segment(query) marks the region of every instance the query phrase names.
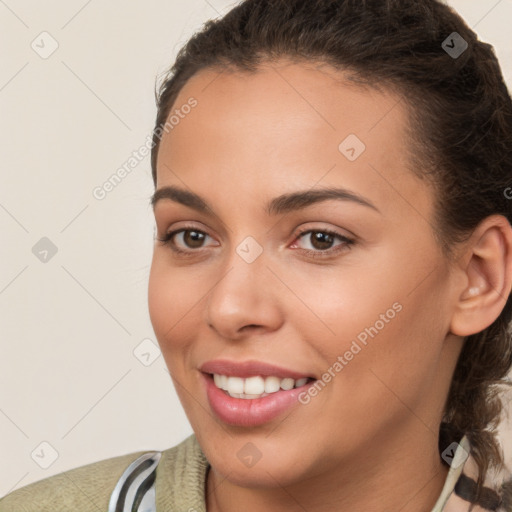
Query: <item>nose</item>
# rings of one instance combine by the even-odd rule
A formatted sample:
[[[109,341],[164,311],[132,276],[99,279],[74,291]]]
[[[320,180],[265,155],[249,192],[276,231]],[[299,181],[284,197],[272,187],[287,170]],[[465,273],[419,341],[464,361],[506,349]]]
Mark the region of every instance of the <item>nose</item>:
[[[231,340],[240,340],[247,336],[269,332],[279,329],[283,322],[283,315],[278,298],[279,282],[268,268],[263,253],[255,262],[247,263],[235,251],[226,266],[226,270],[211,291],[206,302],[206,319],[208,326],[223,338]]]

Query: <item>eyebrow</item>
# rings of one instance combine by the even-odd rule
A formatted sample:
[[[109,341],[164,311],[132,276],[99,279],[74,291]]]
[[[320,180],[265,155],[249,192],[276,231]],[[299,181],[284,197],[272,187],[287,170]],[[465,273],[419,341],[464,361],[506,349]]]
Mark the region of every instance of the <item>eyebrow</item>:
[[[268,202],[265,208],[265,212],[269,215],[277,215],[307,208],[307,207],[317,203],[329,200],[338,200],[352,202],[372,209],[380,213],[379,209],[366,198],[349,190],[342,188],[325,188],[321,189],[293,192],[281,195]],[[166,199],[173,201],[193,209],[202,213],[209,213],[214,211],[209,204],[200,196],[192,192],[173,186],[166,186],[155,191],[151,198],[151,204],[154,209],[158,201]]]

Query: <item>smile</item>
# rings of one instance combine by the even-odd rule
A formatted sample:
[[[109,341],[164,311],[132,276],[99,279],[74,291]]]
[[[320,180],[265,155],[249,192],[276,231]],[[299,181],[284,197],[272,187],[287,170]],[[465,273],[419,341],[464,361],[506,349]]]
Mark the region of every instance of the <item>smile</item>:
[[[286,391],[303,386],[311,379],[308,378],[301,378],[297,380],[290,378],[280,378],[276,376],[269,376],[265,377],[259,376],[254,376],[246,378],[217,374],[213,374],[214,383],[216,387],[224,391],[230,396],[234,398],[249,399],[255,399],[264,397],[282,390]]]
[[[300,404],[298,397],[303,392],[317,380],[311,373],[291,369],[260,361],[237,361],[217,359],[203,364],[199,369],[201,373],[205,392],[209,405],[214,415],[225,424],[242,427],[256,427],[274,421]]]

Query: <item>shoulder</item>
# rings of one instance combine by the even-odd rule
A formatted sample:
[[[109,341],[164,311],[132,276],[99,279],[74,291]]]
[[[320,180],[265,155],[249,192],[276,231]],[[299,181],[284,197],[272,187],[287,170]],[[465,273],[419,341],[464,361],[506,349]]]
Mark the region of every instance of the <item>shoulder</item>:
[[[32,483],[9,494],[0,500],[0,512],[40,512],[66,510],[88,511],[107,510],[111,492],[127,466],[145,452],[135,452],[128,454],[103,460],[66,471],[48,478]]]
[[[206,482],[207,473],[209,468],[209,463],[204,454],[195,435],[193,434],[178,445],[163,452],[157,471],[155,486],[157,510],[179,510],[201,512],[206,510],[205,498]]]
[[[479,468],[473,453],[469,438],[466,434],[459,443],[454,442],[443,452],[442,457],[451,466],[441,495],[432,512],[467,512],[470,508],[474,512],[512,512],[512,475],[506,466],[499,468],[488,468],[484,478],[482,493],[479,498],[477,494],[477,482],[479,474]]]
[[[149,451],[136,452],[103,460],[69,470],[45,479],[38,481],[16,490],[0,499],[0,512],[56,512],[73,510],[77,512],[108,511],[110,498],[116,485],[131,464]],[[162,452],[161,462],[164,463],[164,472],[176,472],[192,454],[197,449],[191,436],[179,444]]]

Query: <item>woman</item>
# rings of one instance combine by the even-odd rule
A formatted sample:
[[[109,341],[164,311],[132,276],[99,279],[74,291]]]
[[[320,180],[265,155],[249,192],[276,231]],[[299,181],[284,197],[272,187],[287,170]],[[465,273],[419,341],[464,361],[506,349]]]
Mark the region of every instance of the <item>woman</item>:
[[[291,511],[390,510],[421,511],[512,510],[512,481],[494,432],[504,405],[500,394],[512,365],[511,317],[512,313],[512,103],[492,48],[479,40],[458,15],[436,0],[246,0],[219,20],[210,22],[184,46],[160,88],[152,154],[155,191],[152,200],[157,230],[148,295],[152,324],[194,435],[167,451],[131,454],[85,466],[22,488],[0,501],[0,511],[22,510],[245,511],[276,510]]]

